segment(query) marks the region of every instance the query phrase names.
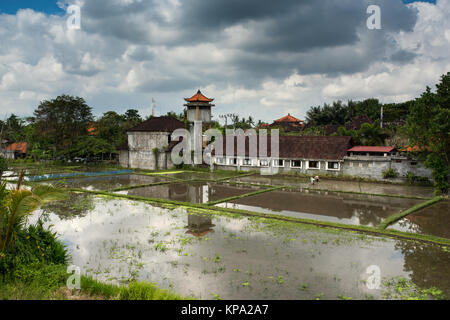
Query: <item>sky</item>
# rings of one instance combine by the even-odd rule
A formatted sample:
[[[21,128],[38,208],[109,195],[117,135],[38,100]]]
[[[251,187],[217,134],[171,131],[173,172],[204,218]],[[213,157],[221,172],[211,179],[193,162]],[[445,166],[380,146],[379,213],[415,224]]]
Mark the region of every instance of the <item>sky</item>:
[[[303,120],[309,107],[340,100],[378,98],[383,102],[401,102],[418,97],[428,85],[433,88],[443,74],[450,71],[450,0],[423,1],[395,0],[283,0],[277,1],[245,0],[48,0],[34,1],[0,0],[0,118],[12,113],[30,117],[41,101],[65,94],[84,97],[96,116],[110,110],[122,113],[131,108],[137,108],[143,116],[151,115],[152,98],[156,99],[156,115],[183,111],[184,98],[192,96],[199,88],[207,97],[215,98],[214,117],[218,121],[220,114],[233,113],[270,122],[289,113]],[[68,29],[66,21],[70,18],[66,11],[67,5],[78,5],[81,10],[81,30]],[[369,30],[367,26],[369,4],[381,7],[381,29]]]

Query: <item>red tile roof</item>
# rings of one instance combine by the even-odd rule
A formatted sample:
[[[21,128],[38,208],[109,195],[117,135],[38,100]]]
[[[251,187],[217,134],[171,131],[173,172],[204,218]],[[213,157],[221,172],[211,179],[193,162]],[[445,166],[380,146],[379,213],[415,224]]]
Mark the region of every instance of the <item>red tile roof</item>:
[[[169,116],[163,116],[161,117],[153,117],[130,129],[126,132],[172,132],[177,129],[181,128],[185,128],[185,123],[173,117]]]
[[[350,152],[380,152],[385,153],[390,152],[396,149],[395,147],[391,146],[386,147],[374,146],[356,146],[348,150]]]
[[[328,160],[340,160],[347,155],[347,150],[352,146],[352,138],[343,136],[279,136],[279,158],[294,159],[305,159]],[[249,156],[249,137],[247,136],[245,140],[245,156]],[[270,158],[271,155],[271,139],[269,136],[267,142],[267,153]],[[235,136],[234,151],[234,155],[237,156],[237,139]],[[222,154],[225,154],[226,150],[226,138],[224,138]],[[259,140],[258,138],[257,152],[259,155]]]
[[[18,143],[14,143],[7,147],[6,150],[17,152],[24,154],[28,153],[27,152],[27,148],[28,144],[27,142],[16,142]]]
[[[190,98],[186,98],[184,99],[188,102],[211,102],[215,100],[213,99],[208,98],[202,94],[200,90],[198,90],[197,94],[194,95]]]
[[[289,114],[288,115],[279,119],[274,121],[274,123],[285,122],[303,122],[303,121],[294,117]]]

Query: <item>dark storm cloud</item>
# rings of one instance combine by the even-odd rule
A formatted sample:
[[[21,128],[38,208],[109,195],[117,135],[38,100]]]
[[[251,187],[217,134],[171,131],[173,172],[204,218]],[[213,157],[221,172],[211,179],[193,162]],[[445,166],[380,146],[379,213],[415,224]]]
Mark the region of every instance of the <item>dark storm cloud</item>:
[[[227,60],[221,64],[211,64],[208,72],[201,71],[195,76],[176,71],[173,79],[153,81],[140,85],[140,89],[153,89],[166,91],[187,89],[191,82],[222,85],[228,82],[236,82],[247,87],[257,87],[267,77],[281,79],[295,72],[303,74],[324,74],[330,76],[366,71],[374,62],[385,61],[404,64],[412,61],[417,54],[401,49],[389,39],[389,33],[412,31],[417,19],[417,10],[406,6],[399,0],[286,0],[272,1],[250,0],[181,0],[177,6],[171,6],[169,2],[156,0],[131,1],[105,0],[87,0],[83,8],[83,27],[86,32],[104,35],[139,47],[128,55],[135,61],[162,60],[161,68],[181,68],[188,68],[153,53],[146,47],[161,46],[171,49],[179,47],[212,44],[219,50],[228,50]],[[382,30],[367,30],[367,7],[373,4],[381,6]],[[233,27],[239,27],[245,31],[244,36],[230,33]],[[206,61],[192,62],[191,69],[196,62],[202,67]],[[156,26],[157,32],[151,28],[150,24]],[[169,11],[170,19],[163,13]],[[228,77],[223,77],[224,70]]]

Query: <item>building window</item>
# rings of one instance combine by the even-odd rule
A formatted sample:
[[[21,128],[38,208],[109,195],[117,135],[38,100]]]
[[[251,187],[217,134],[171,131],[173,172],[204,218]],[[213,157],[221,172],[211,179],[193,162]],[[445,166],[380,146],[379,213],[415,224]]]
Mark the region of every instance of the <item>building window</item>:
[[[301,168],[302,166],[302,161],[300,160],[291,160],[291,168]]]
[[[395,160],[396,163],[401,163],[403,161],[401,160]]]
[[[250,159],[243,159],[243,166],[251,166],[252,164],[252,160]]]
[[[268,167],[269,165],[269,161],[267,160],[259,160],[259,166],[264,167]]]
[[[224,158],[218,158],[217,157],[216,162],[218,165],[222,165],[225,164]]]
[[[327,162],[327,170],[338,170],[340,169],[340,165],[339,162]]]
[[[411,162],[410,164],[413,166],[417,165],[417,162]]]
[[[277,160],[273,160],[273,166],[276,167],[284,167],[284,160],[278,159]]]
[[[320,169],[320,162],[318,161],[308,161],[308,169]]]
[[[237,165],[237,158],[230,158],[229,160],[229,164],[232,165]]]

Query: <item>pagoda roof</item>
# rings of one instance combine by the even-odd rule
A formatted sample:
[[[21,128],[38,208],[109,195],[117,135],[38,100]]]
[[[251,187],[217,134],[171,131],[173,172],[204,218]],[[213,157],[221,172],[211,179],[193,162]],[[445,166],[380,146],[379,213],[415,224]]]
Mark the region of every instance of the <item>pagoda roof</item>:
[[[211,102],[215,100],[213,99],[208,98],[202,94],[200,90],[198,90],[198,92],[190,98],[185,98],[185,101],[190,102]]]
[[[279,119],[274,121],[275,123],[284,122],[303,122],[303,121],[290,115],[289,113],[288,115]]]

